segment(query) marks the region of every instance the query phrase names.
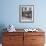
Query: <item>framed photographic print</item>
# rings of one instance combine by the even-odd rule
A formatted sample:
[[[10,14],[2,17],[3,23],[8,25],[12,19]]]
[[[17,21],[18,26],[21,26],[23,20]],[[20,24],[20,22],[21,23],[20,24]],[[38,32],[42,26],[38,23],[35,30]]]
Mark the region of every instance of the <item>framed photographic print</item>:
[[[34,22],[34,5],[19,5],[19,21],[22,22]]]

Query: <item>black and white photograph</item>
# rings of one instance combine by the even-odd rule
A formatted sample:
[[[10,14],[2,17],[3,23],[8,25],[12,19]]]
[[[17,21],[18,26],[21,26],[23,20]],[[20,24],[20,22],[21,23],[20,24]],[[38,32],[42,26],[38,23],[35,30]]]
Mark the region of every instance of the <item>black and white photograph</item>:
[[[20,17],[19,15],[20,21],[21,22],[33,22],[34,20],[34,5],[20,5],[19,8],[19,13]]]

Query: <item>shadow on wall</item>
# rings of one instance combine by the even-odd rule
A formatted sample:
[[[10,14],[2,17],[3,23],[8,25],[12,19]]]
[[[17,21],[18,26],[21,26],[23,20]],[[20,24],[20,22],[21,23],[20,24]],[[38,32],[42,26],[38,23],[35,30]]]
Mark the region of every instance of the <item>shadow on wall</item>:
[[[1,33],[6,32],[2,29],[6,28],[4,24],[0,24],[0,43],[2,43],[2,38],[3,34]]]

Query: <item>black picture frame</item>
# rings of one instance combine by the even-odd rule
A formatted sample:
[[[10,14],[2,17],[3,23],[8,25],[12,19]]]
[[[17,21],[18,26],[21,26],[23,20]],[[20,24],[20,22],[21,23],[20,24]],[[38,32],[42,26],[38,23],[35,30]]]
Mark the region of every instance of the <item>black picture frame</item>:
[[[23,23],[27,22],[26,23],[30,22],[34,22],[34,5],[19,5],[19,21],[21,22],[25,22]]]

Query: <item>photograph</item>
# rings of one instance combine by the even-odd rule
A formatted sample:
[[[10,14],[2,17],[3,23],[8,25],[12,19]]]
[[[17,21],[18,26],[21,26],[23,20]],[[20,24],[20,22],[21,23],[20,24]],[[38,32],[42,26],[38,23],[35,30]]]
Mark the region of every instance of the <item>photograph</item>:
[[[34,5],[20,5],[19,8],[19,13],[20,17],[19,15],[20,22],[33,22],[34,20],[33,21],[34,17]]]

